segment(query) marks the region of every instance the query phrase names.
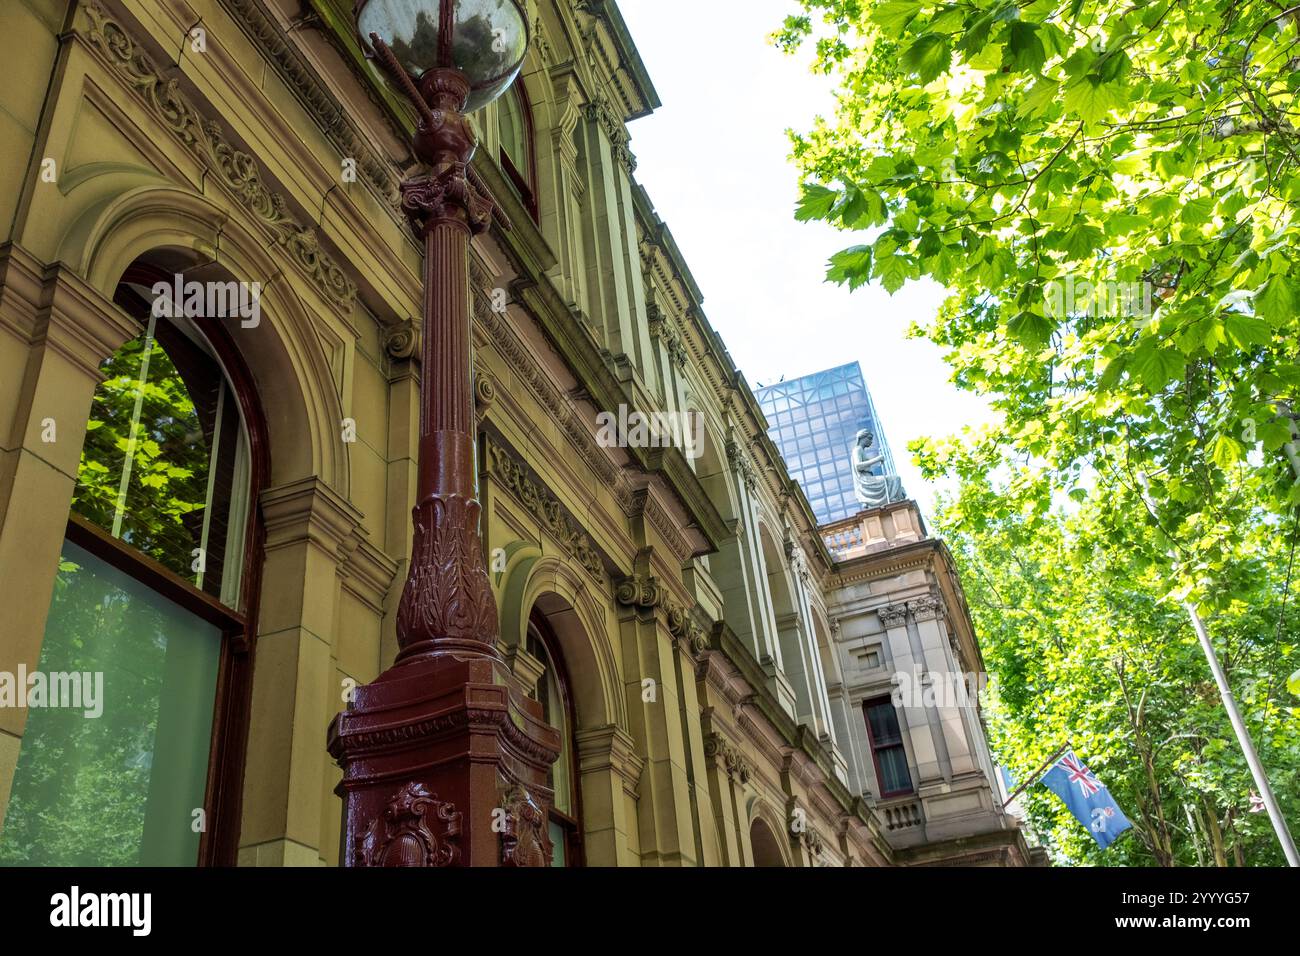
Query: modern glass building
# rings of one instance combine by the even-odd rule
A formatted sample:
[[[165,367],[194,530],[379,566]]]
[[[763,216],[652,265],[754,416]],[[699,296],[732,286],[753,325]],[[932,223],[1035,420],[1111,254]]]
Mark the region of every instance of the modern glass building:
[[[851,516],[862,509],[854,493],[851,454],[857,433],[862,429],[871,429],[885,461],[876,467],[875,474],[897,474],[892,455],[858,362],[854,362],[754,390],[770,427],[769,434],[782,453],[791,475],[801,484],[819,523],[826,524]]]

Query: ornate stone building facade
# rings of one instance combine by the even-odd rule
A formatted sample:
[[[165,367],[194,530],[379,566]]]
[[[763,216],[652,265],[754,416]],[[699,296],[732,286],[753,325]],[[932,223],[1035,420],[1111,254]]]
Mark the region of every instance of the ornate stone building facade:
[[[0,93],[0,223],[0,575],[12,597],[0,639],[0,671],[104,673],[103,722],[63,720],[42,703],[0,708],[0,862],[190,862],[251,865],[336,865],[340,855],[339,770],[326,751],[326,728],[356,685],[371,681],[394,659],[396,610],[410,547],[418,415],[421,255],[396,204],[411,117],[363,58],[350,28],[351,0],[12,0],[0,10],[0,43],[14,78]],[[492,229],[473,243],[474,362],[484,540],[501,619],[500,650],[563,738],[549,823],[558,863],[598,865],[876,865],[957,862],[1027,864],[1030,852],[993,797],[992,768],[975,704],[892,706],[893,674],[979,672],[979,650],[949,558],[906,502],[821,530],[769,438],[762,412],[703,313],[700,291],[636,175],[627,124],[659,106],[655,92],[613,1],[529,0],[532,44],[517,90],[475,116],[483,140],[471,175],[497,201]],[[623,409],[702,424],[698,443],[603,441],[600,416]],[[40,810],[52,799],[74,806],[90,782],[119,794],[112,810],[89,810],[84,833],[49,840]],[[213,291],[253,290],[256,309],[158,309],[157,281]],[[438,807],[447,856],[454,863],[455,808]]]

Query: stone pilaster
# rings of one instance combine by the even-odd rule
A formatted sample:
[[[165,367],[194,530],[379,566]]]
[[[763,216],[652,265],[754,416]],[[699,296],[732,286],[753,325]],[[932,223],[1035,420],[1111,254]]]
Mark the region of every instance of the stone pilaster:
[[[37,669],[94,391],[101,381],[99,367],[117,348],[140,331],[135,322],[63,265],[45,266],[16,244],[0,245],[0,338],[0,385],[0,577],[11,594],[23,595],[7,607],[0,651],[0,670],[15,671],[19,665]],[[0,826],[7,803],[27,715],[26,708],[0,708]]]
[[[260,501],[267,524],[239,854],[239,865],[329,865],[337,861],[337,828],[322,824],[336,815],[324,812],[330,788],[338,775],[320,741],[320,728],[345,704],[346,676],[359,683],[368,675],[346,675],[339,666],[338,610],[342,583],[350,557],[358,544],[359,512],[319,478],[312,477],[263,491]]]
[[[584,826],[583,835],[585,862],[588,866],[635,866],[639,861],[634,851],[637,826],[637,798],[644,762],[637,754],[634,739],[614,724],[578,732],[576,736],[578,773]],[[591,825],[601,820],[602,826]]]

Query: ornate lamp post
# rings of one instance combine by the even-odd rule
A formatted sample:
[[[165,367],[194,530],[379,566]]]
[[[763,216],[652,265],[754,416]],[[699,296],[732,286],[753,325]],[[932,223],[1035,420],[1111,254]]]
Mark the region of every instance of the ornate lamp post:
[[[398,657],[393,667],[363,688],[330,727],[329,748],[345,772],[337,791],[344,800],[343,865],[353,866],[549,865],[551,849],[545,818],[554,793],[546,786],[547,770],[559,754],[559,734],[542,721],[540,706],[527,698],[495,649],[499,622],[483,554],[474,462],[468,258],[470,237],[488,228],[492,204],[468,181],[466,168],[478,144],[465,112],[482,107],[506,91],[520,69],[528,41],[527,20],[514,0],[357,0],[356,17],[363,44],[415,106],[419,118],[412,149],[428,171],[401,184],[402,206],[425,250],[419,463],[412,560],[397,614]]]

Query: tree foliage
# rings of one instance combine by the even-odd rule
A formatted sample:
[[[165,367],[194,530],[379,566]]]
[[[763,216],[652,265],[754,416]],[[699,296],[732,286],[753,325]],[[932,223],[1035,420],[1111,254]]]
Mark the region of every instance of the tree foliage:
[[[1284,860],[1265,814],[1250,800],[1255,788],[1184,608],[1168,598],[1160,532],[1147,522],[1116,522],[1101,499],[1041,513],[998,482],[971,475],[938,517],[960,569],[988,669],[996,676],[986,712],[993,748],[1017,780],[1024,782],[1060,746],[1069,741],[1110,789],[1135,826],[1134,832],[1103,853],[1053,794],[1031,786],[1021,799],[1035,832],[1061,862],[1119,865],[1282,865]],[[1288,820],[1300,819],[1300,701],[1283,686],[1300,655],[1286,629],[1288,586],[1297,533],[1293,524],[1282,534],[1257,521],[1228,558],[1216,581],[1207,616],[1225,670]]]
[[[854,288],[876,281],[890,292],[926,276],[952,293],[938,313],[913,329],[945,349],[957,386],[986,396],[999,415],[995,426],[953,439],[924,441],[914,449],[927,473],[961,482],[938,524],[960,541],[978,620],[1009,707],[998,723],[998,746],[1022,772],[1069,736],[1138,808],[1144,837],[1106,859],[1169,863],[1208,862],[1268,862],[1266,843],[1254,839],[1262,814],[1243,815],[1249,784],[1221,711],[1181,603],[1203,608],[1262,747],[1295,766],[1295,688],[1292,629],[1281,596],[1300,485],[1292,411],[1299,392],[1300,134],[1295,126],[1300,74],[1300,6],[1274,0],[1162,0],[1138,5],[1072,0],[925,2],[921,0],[801,0],[775,41],[787,49],[815,43],[816,67],[839,80],[837,114],[791,136],[804,179],[796,215],[859,234],[829,264],[828,279]],[[1062,839],[1058,848],[1069,860],[1092,858],[1084,843]],[[1213,827],[1236,829],[1218,853]]]

